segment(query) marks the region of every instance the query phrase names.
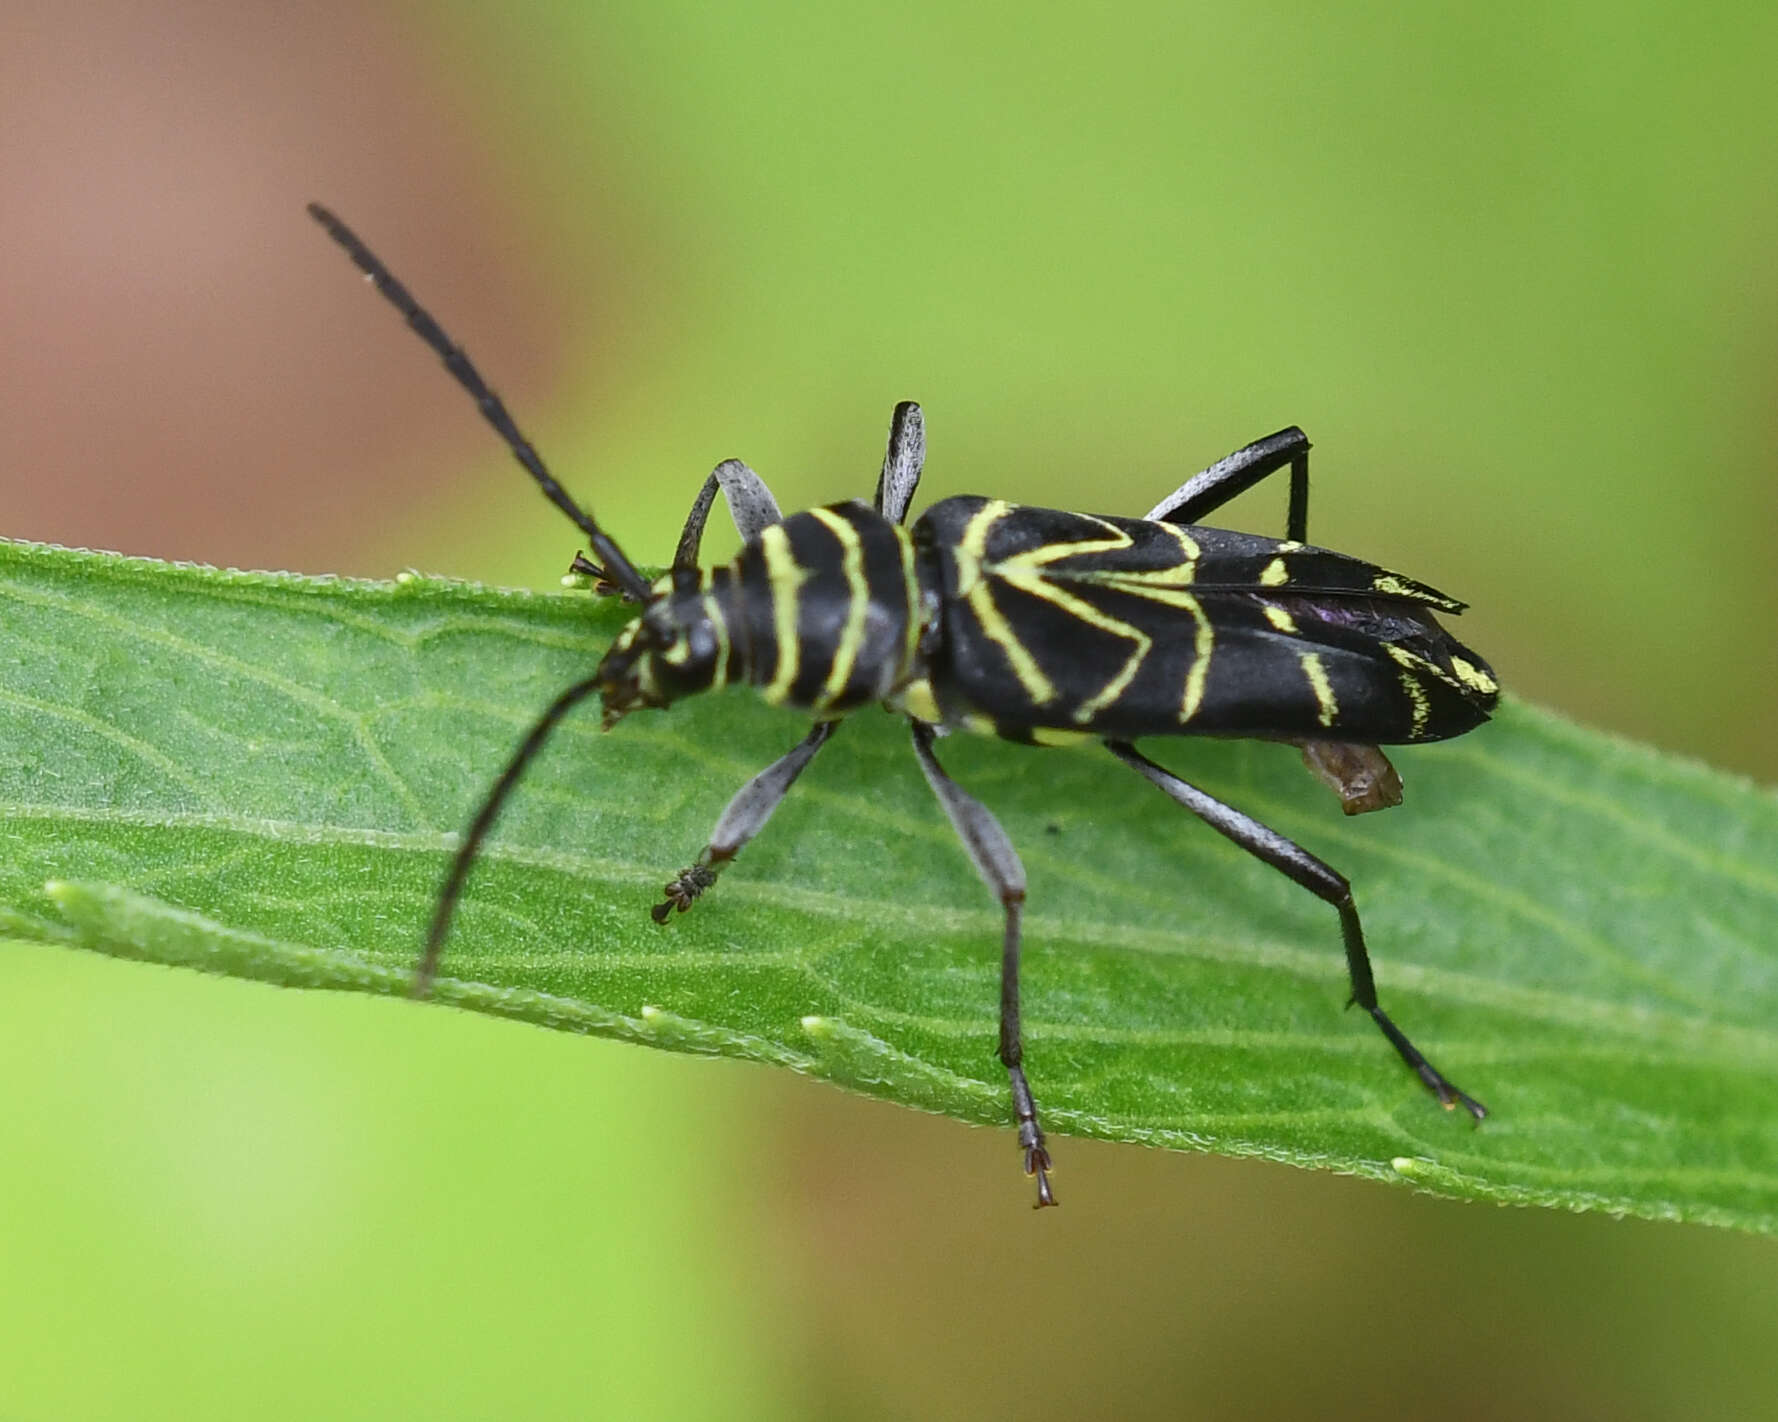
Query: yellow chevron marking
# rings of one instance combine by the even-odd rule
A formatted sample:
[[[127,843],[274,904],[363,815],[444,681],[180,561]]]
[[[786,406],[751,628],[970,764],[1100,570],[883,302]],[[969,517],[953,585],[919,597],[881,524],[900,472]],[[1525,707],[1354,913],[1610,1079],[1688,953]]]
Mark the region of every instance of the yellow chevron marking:
[[[1068,592],[1063,584],[1071,575],[1057,575],[1043,571],[1051,564],[1066,558],[1107,553],[1129,548],[1134,541],[1127,532],[1101,520],[1094,520],[1108,533],[1105,538],[1049,543],[991,565],[991,575],[1029,594],[1051,602],[1087,624],[1132,642],[1133,646],[1122,667],[1099,693],[1077,705],[1072,718],[1083,724],[1120,695],[1134,677],[1154,643],[1145,632],[1103,612]],[[1020,671],[1020,679],[1039,704],[1055,697],[1053,688],[1044,677],[1048,695],[1038,697],[1030,680]],[[1032,668],[1040,679],[1043,675],[1032,660]],[[985,530],[981,547],[985,553]],[[1021,643],[1020,650],[1029,658]]]
[[[1319,654],[1315,653],[1299,654],[1299,661],[1313,691],[1319,706],[1319,723],[1326,728],[1334,724],[1338,709],[1334,693]]]
[[[842,694],[849,680],[864,642],[869,600],[869,593],[863,569],[862,544],[857,531],[850,522],[828,509],[818,508],[811,511],[814,517],[830,530],[842,545],[842,566],[848,587],[848,604],[846,620],[835,648],[830,669],[815,709],[823,709]]]
[[[963,595],[986,636],[1004,650],[1018,680],[1034,704],[1043,705],[1056,698],[1056,689],[1012,629],[993,599],[991,587],[982,577],[982,566],[989,531],[1012,507],[1004,501],[990,500],[972,517],[964,529],[953,555],[958,571],[959,593]],[[1042,585],[1044,579],[1032,574],[1032,580]]]
[[[1438,664],[1396,643],[1385,643],[1384,648],[1387,654],[1402,667],[1425,673],[1448,686],[1460,687],[1459,681]]]
[[[1201,702],[1210,665],[1215,637],[1210,621],[1196,598],[1187,596],[1178,603],[1195,619],[1194,659],[1185,684],[1180,720],[1182,724],[1189,721],[1195,714]]]
[[[1429,718],[1430,709],[1428,697],[1416,674],[1404,668],[1399,674],[1400,682],[1411,703],[1411,735],[1418,738]]]
[[[758,542],[765,562],[773,613],[774,634],[777,644],[777,662],[772,682],[760,693],[769,704],[779,704],[787,698],[799,668],[800,650],[797,634],[797,615],[801,587],[809,572],[796,562],[782,526],[775,524],[762,531]]]
[[[1199,544],[1177,526],[1157,523],[1153,526],[1167,533],[1179,546],[1180,561],[1170,566],[1139,571],[1129,570],[1073,569],[1046,576],[1121,588],[1139,593],[1145,586],[1177,587],[1190,585],[1195,580],[1195,565],[1202,553]],[[1086,515],[1077,515],[1083,519],[1090,519],[1108,531],[1105,539],[1050,543],[991,565],[996,575],[1007,569],[1040,569],[1066,558],[1119,551],[1133,547],[1134,540],[1129,533],[1103,520]]]
[[[1131,594],[1185,612],[1194,621],[1194,656],[1182,690],[1180,724],[1190,721],[1198,709],[1204,693],[1215,640],[1214,630],[1197,597],[1182,589],[1152,580],[1147,574],[1112,574],[1093,579],[1093,585]],[[1069,611],[1091,622],[1141,641],[1141,646],[1111,684],[1086,706],[1088,717],[1117,696],[1133,677],[1153,643],[1147,635],[1090,608],[1083,614],[1072,598],[1059,597],[1053,580],[1041,580],[1030,590],[1065,605]]]
[[[973,595],[980,581],[988,531],[1012,508],[1006,501],[988,500],[972,517],[964,529],[953,552],[958,578],[956,595],[966,599]]]
[[[1123,665],[1100,692],[1080,703],[1072,712],[1074,721],[1085,724],[1099,711],[1116,700],[1129,685],[1153,646],[1152,638],[1140,629],[1107,614],[1072,594],[1055,581],[1021,570],[1008,570],[1007,581],[1035,595],[1043,597],[1082,621],[1103,631],[1128,640],[1134,645]]]
[[[1190,586],[1195,582],[1196,564],[1192,561],[1183,561],[1170,567],[1138,571],[1132,570],[1102,571],[1081,575],[1067,575],[1075,580],[1143,595],[1146,588],[1177,589]]]
[[[1118,671],[1098,693],[1082,702],[1073,712],[1075,721],[1085,724],[1125,692],[1153,648],[1153,638],[1143,630],[1109,614],[1067,590],[1069,582],[1126,593],[1186,612],[1194,621],[1195,656],[1182,690],[1180,722],[1189,721],[1203,700],[1215,634],[1198,600],[1184,589],[1192,585],[1201,548],[1181,527],[1159,523],[1179,546],[1180,560],[1171,566],[1140,571],[1069,570],[1059,573],[1052,565],[1064,559],[1116,552],[1134,546],[1131,533],[1103,520],[1093,520],[1106,530],[1105,538],[1053,542],[992,563],[985,562],[988,533],[1012,506],[995,500],[983,506],[964,529],[956,553],[959,589],[988,637],[1005,650],[1025,691],[1038,706],[1055,699],[1057,691],[992,601],[992,585],[995,578],[1031,596],[1043,598],[1088,625],[1131,642],[1131,650]],[[1088,733],[1069,731],[1060,734],[1072,740]]]
[[[1166,587],[1181,588],[1192,584],[1198,576],[1198,558],[1204,557],[1204,549],[1178,524],[1164,523],[1155,525],[1171,534],[1174,543],[1179,545],[1179,561],[1172,567],[1162,567],[1149,572],[1113,572],[1105,580],[1120,587],[1125,578],[1136,578]]]
[[[1373,577],[1371,586],[1374,591],[1382,595],[1395,597],[1453,612],[1461,611],[1463,605],[1455,599],[1392,573],[1381,572]]]
[[[1182,692],[1179,721],[1183,725],[1194,716],[1202,701],[1215,642],[1214,630],[1197,597],[1178,588],[1154,582],[1139,574],[1130,576],[1116,575],[1105,578],[1098,585],[1139,596],[1184,612],[1194,620],[1194,655]]]
[[[1173,536],[1178,543],[1182,554],[1186,559],[1196,561],[1201,555],[1201,546],[1180,526],[1169,522],[1157,525]]]
[[[1181,599],[1191,596],[1183,590],[1191,585],[1194,571],[1189,565],[1181,568],[1138,572],[1111,572],[1098,574],[1084,580],[1093,586],[1148,599],[1169,606],[1181,606]]]
[[[1275,557],[1265,566],[1260,575],[1259,582],[1261,586],[1269,587],[1282,586],[1289,583],[1290,579],[1283,557]]]
[[[1022,553],[995,565],[996,570],[1007,567],[1038,568],[1066,558],[1118,551],[1132,546],[1133,540],[1128,533],[1110,524],[1087,515],[1080,515],[1083,520],[1089,519],[1107,530],[1107,537],[1095,540],[1085,539],[1074,541],[1049,543]]]
[[[1299,629],[1293,616],[1284,609],[1270,604],[1262,604],[1262,609],[1268,621],[1276,630],[1293,635],[1297,634]]]
[[[1498,692],[1498,684],[1494,678],[1484,670],[1462,658],[1452,655],[1451,660],[1452,666],[1460,680],[1480,694],[1491,695]]]
[[[1449,686],[1458,687],[1460,683],[1435,663],[1394,643],[1384,643],[1385,652],[1402,668],[1401,681],[1413,704],[1412,730],[1417,735],[1426,723],[1429,710],[1425,689],[1421,682],[1423,674]]]

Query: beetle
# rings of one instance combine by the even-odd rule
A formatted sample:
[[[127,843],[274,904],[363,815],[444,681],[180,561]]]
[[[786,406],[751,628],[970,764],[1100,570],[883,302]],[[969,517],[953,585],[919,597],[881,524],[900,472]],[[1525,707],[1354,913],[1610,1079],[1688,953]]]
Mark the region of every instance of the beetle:
[[[1350,884],[1339,872],[1254,818],[1192,786],[1133,747],[1140,736],[1201,735],[1293,742],[1351,815],[1400,803],[1400,781],[1379,747],[1454,738],[1486,722],[1499,694],[1491,669],[1436,621],[1465,605],[1420,582],[1307,542],[1309,441],[1295,426],[1251,443],[1189,479],[1139,519],[1029,507],[974,495],[946,498],[906,525],[926,453],[923,413],[912,401],[896,406],[875,496],[783,516],[765,483],[740,460],[724,460],[705,481],[690,511],[670,570],[652,582],[556,480],[464,352],[345,223],[317,203],[307,209],[439,358],[546,496],[587,538],[593,557],[576,556],[573,569],[641,607],[590,675],[567,688],[538,716],[470,821],[440,892],[414,985],[419,996],[430,988],[467,874],[509,794],[555,727],[580,703],[597,694],[607,730],[631,712],[745,681],[771,703],[812,715],[808,735],[734,795],[696,860],[666,883],[654,920],[688,910],[759,831],[846,715],[875,702],[908,718],[916,762],[1003,914],[999,1048],[1025,1172],[1036,1181],[1038,1207],[1054,1204],[1050,1156],[1022,1059],[1019,977],[1025,871],[995,816],[947,775],[933,750],[938,737],[963,729],[1039,746],[1094,741],[1219,833],[1337,909],[1353,1002],[1359,1005],[1440,1104],[1484,1118],[1486,1109],[1437,1070],[1381,1008]],[[1288,468],[1289,500],[1284,541],[1199,524],[1231,498]],[[745,541],[727,567],[699,568],[703,525],[720,491]]]

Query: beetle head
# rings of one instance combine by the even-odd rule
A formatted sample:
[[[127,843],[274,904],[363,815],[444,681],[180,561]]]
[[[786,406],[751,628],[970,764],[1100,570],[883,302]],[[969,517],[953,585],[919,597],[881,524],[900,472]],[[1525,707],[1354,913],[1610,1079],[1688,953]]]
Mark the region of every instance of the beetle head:
[[[609,729],[628,712],[640,708],[665,708],[674,701],[710,688],[716,680],[719,639],[703,598],[694,590],[674,589],[670,577],[657,586],[641,614],[623,629],[604,657],[597,671],[603,707],[602,727]]]

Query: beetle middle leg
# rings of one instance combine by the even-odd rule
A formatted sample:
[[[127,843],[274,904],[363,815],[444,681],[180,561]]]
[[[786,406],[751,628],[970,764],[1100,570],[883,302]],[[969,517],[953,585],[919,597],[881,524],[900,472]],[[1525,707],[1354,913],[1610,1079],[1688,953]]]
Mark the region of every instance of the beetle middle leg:
[[[1245,446],[1193,476],[1144,515],[1145,519],[1183,525],[1203,522],[1205,516],[1287,465],[1291,472],[1286,538],[1300,543],[1307,541],[1309,441],[1300,428],[1292,426]]]
[[[1366,1011],[1410,1068],[1447,1109],[1460,1105],[1479,1121],[1487,1114],[1483,1105],[1456,1087],[1428,1061],[1379,1006],[1367,950],[1349,882],[1335,870],[1272,829],[1196,788],[1137,752],[1128,742],[1107,740],[1108,749],[1180,805],[1194,813],[1221,834],[1336,908],[1340,918],[1354,1003]]]
[[[838,721],[819,721],[796,747],[749,780],[733,797],[718,820],[698,860],[663,887],[664,899],[650,910],[656,923],[664,923],[673,911],[683,912],[715,883],[720,872],[766,824],[793,784],[831,735]]]
[[[1011,1097],[1026,1174],[1036,1177],[1039,1208],[1056,1204],[1048,1179],[1051,1162],[1022,1063],[1019,978],[1022,910],[1027,886],[1023,868],[1008,836],[990,811],[949,778],[932,754],[933,728],[917,720],[911,722],[914,747],[922,769],[982,879],[999,898],[1005,914],[1003,941],[999,1056],[1008,1073]]]

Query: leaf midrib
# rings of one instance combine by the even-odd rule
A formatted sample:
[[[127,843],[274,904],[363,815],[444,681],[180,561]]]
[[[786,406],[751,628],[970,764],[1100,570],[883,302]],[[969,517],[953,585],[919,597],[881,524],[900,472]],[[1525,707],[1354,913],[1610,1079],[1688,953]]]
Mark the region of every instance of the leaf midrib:
[[[1737,1067],[1778,1066],[1778,1033],[1712,1022],[1655,1007],[1604,1002],[1577,994],[1511,986],[1446,967],[1430,967],[1394,954],[1387,965],[1391,987],[1425,996],[1505,1011],[1519,1017],[1616,1034],[1625,1040],[1617,1055],[1660,1041],[1669,1061]],[[1026,917],[1030,946],[1040,952],[1062,940],[1094,948],[1276,971],[1308,983],[1332,984],[1339,974],[1333,956],[1265,939],[1223,940],[1173,927],[1148,931],[1128,925],[1106,926],[1052,911],[1033,910]],[[53,806],[10,806],[5,815],[76,824],[125,824],[134,827],[218,830],[279,843],[375,847],[437,856],[455,846],[455,834],[385,831],[201,814],[153,816],[118,810],[84,810]],[[755,909],[787,907],[865,928],[888,922],[931,934],[973,933],[990,939],[1001,925],[994,911],[875,898],[731,876],[723,885],[725,901]],[[636,860],[493,843],[484,848],[484,858],[518,867],[549,869],[618,889],[653,888],[659,866]],[[586,948],[526,952],[532,963],[569,963],[591,952],[607,967],[632,961],[670,970],[686,956],[618,953]],[[1129,1038],[1084,1027],[1059,1029],[1059,1038],[1095,1041],[1127,1040],[1186,1045],[1216,1041],[1215,1034],[1138,1029]],[[1473,1062],[1519,1060],[1524,1050],[1493,1051],[1486,1040],[1447,1034],[1446,1044]],[[749,963],[780,962],[806,970],[821,960],[821,952],[749,949],[741,960]],[[1280,1042],[1371,1047],[1368,1038],[1283,1033]],[[948,1020],[883,1010],[860,1002],[855,1009],[887,1021],[930,1025]],[[375,963],[348,950],[265,940]],[[981,1032],[984,1018],[957,1019],[958,1035]],[[1033,1039],[1052,1030],[1034,1017],[1027,1024]],[[1253,1044],[1266,1035],[1244,1029],[1239,1039]],[[1602,1058],[1615,1055],[1605,1044],[1592,1044]],[[736,962],[734,955],[711,955],[711,962]]]

